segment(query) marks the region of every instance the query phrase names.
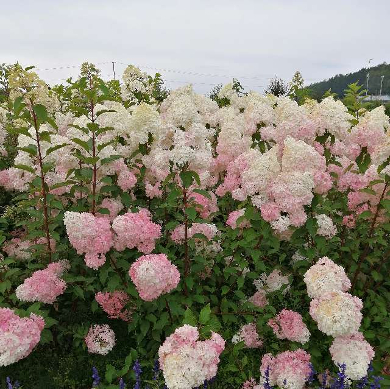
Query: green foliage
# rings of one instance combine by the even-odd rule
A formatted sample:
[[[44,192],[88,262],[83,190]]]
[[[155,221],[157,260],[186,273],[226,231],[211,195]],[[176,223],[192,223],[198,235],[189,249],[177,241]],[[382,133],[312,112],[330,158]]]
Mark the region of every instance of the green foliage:
[[[331,89],[339,98],[343,98],[345,95],[345,91],[349,85],[354,83],[359,84],[365,84],[368,70],[370,74],[369,85],[369,94],[379,95],[381,78],[382,74],[384,77],[382,88],[382,95],[390,95],[390,64],[384,63],[370,68],[363,68],[356,72],[350,73],[345,75],[339,74],[327,80],[312,84],[309,87],[312,91],[314,98],[318,100],[325,94],[327,90]]]
[[[61,112],[88,119],[84,125],[73,126],[81,134],[71,139],[70,156],[78,160],[78,167],[69,172],[64,181],[51,186],[46,178],[55,167],[42,157],[38,169],[22,164],[16,165],[17,170],[35,175],[26,192],[18,195],[8,193],[3,201],[0,222],[0,245],[18,228],[26,228],[26,237],[34,242],[49,235],[56,243],[56,250],[52,254],[47,244],[35,244],[30,247],[31,259],[23,262],[9,256],[1,263],[8,268],[0,268],[0,306],[15,308],[23,318],[32,312],[44,316],[45,326],[39,347],[29,357],[1,370],[0,381],[6,376],[21,380],[29,388],[88,388],[91,384],[91,368],[96,365],[103,379],[102,388],[116,388],[120,377],[124,377],[127,383],[134,383],[133,363],[139,359],[145,372],[143,379],[151,385],[151,370],[160,345],[175,329],[184,324],[198,327],[202,341],[209,338],[212,332],[218,332],[227,342],[221,360],[218,381],[211,388],[237,388],[250,377],[259,378],[259,363],[262,355],[269,352],[273,354],[300,347],[311,353],[313,365],[319,372],[334,366],[328,350],[332,339],[320,332],[309,314],[310,301],[302,276],[318,258],[326,256],[345,266],[354,284],[353,293],[364,299],[362,332],[377,350],[375,369],[381,371],[389,351],[390,327],[388,265],[388,237],[390,222],[376,226],[372,211],[361,212],[356,228],[345,229],[330,240],[318,235],[318,225],[315,215],[324,214],[331,216],[337,226],[342,226],[343,215],[349,214],[347,196],[342,197],[335,188],[325,196],[316,194],[307,210],[308,218],[305,224],[296,230],[288,241],[279,239],[249,200],[237,201],[228,194],[220,198],[213,220],[221,234],[209,243],[204,235],[196,234],[180,245],[172,241],[170,234],[177,225],[208,222],[202,216],[202,208],[187,198],[189,190],[211,199],[210,193],[200,187],[200,176],[186,165],[178,172],[172,168],[162,185],[162,198],[147,198],[139,181],[145,177],[144,168],[137,166],[139,156],[147,153],[152,139],[140,146],[126,162],[129,168],[140,168],[139,179],[131,193],[122,190],[118,183],[118,176],[113,171],[98,177],[97,170],[120,158],[118,154],[102,158],[103,151],[113,143],[122,144],[121,136],[96,146],[96,137],[114,129],[98,125],[96,118],[113,110],[96,111],[96,105],[106,101],[121,101],[121,86],[116,80],[104,82],[95,66],[85,63],[78,78],[54,89],[58,97]],[[137,250],[109,251],[106,263],[97,270],[86,267],[83,258],[71,246],[66,236],[63,218],[65,210],[106,215],[110,210],[100,207],[105,197],[122,200],[124,212],[147,208],[162,227],[162,237],[157,242],[155,253],[164,253],[178,268],[182,277],[177,288],[153,301],[142,301],[128,275],[130,266],[141,255]],[[41,147],[36,140],[49,143],[57,130],[53,112],[39,101],[29,102],[22,95],[13,99],[7,125],[12,136],[22,134],[31,139],[32,144],[19,148],[33,158],[40,159]],[[26,278],[52,260],[69,259],[72,268],[63,277],[68,287],[53,305],[21,302],[16,298],[15,289]],[[304,345],[277,339],[266,323],[284,308],[300,312],[311,333],[311,341]],[[115,349],[106,357],[87,354],[84,339],[90,325],[110,323],[116,333],[117,341]],[[94,299],[97,292],[123,290],[131,298],[126,308],[132,312],[131,322],[109,319]],[[267,294],[268,304],[262,309],[247,300],[257,291],[254,283],[263,273],[269,274],[275,269],[289,275],[289,285]],[[254,322],[263,340],[262,350],[245,349],[243,342],[233,344],[231,340],[241,326]],[[357,119],[364,107],[361,102],[362,90],[357,84],[351,84],[345,94],[345,104]],[[154,92],[147,95],[136,93],[137,102],[162,101],[166,94],[159,74],[148,79]],[[234,229],[226,226],[227,216],[236,209],[245,209],[245,213],[236,223],[248,222],[247,227]],[[302,103],[308,94],[298,76],[292,93],[298,103]],[[359,172],[365,172],[372,160],[364,147],[356,161]],[[258,131],[252,136],[253,146],[264,152],[269,146]],[[385,219],[390,217],[390,202],[382,196],[377,209]],[[315,140],[322,145],[335,142],[333,137],[327,132]],[[221,106],[230,105],[229,99],[218,97],[219,88],[213,90],[213,98]],[[376,185],[387,185],[389,176],[384,181],[371,182],[364,193],[373,194]],[[70,145],[65,143],[46,148],[46,156],[59,151]],[[240,96],[244,93],[240,83],[234,79],[232,89]],[[71,190],[60,197],[52,191],[66,185]],[[126,99],[125,106],[130,107],[134,102]],[[298,253],[302,260],[290,260]],[[209,250],[214,243],[219,250]],[[15,141],[10,147],[16,153]],[[328,161],[332,156],[324,153]],[[41,210],[48,209],[48,216]],[[162,385],[161,374],[158,383]]]
[[[289,88],[286,82],[280,78],[279,79],[276,75],[270,82],[266,89],[265,88],[265,93],[271,94],[275,96],[284,96],[288,94],[289,90]]]
[[[222,107],[230,105],[230,100],[226,97],[220,96],[220,93],[223,87],[222,84],[218,84],[213,88],[209,94],[209,98],[214,101],[218,103],[219,107]],[[242,85],[239,80],[233,78],[231,85],[232,89],[237,95],[238,96],[242,96],[246,94]]]
[[[365,92],[362,88],[362,86],[352,82],[344,92],[345,97],[344,97],[343,101],[350,113],[357,119],[353,121],[353,125],[357,124],[358,120],[360,116],[364,111],[363,96]]]

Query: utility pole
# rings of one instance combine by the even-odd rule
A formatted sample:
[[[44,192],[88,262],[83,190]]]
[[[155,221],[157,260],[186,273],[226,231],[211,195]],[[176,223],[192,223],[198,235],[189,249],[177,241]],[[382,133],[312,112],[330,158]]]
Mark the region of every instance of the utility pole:
[[[112,64],[113,76],[114,81],[116,76],[115,69],[115,63],[116,62],[112,61]]]
[[[384,75],[381,76],[380,91],[380,97],[382,97],[382,87],[383,85]]]

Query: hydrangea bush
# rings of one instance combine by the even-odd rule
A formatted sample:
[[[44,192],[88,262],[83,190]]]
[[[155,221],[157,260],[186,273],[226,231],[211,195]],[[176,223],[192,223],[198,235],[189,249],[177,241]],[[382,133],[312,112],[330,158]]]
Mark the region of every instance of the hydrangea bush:
[[[390,122],[382,106],[367,112],[360,103],[358,91],[352,85],[346,105],[330,96],[319,102],[307,99],[300,106],[293,98],[240,92],[234,84],[225,85],[214,100],[194,92],[191,85],[166,93],[159,76],[152,77],[131,66],[125,70],[122,81],[103,81],[94,65],[84,63],[79,78],[50,89],[30,68],[9,67],[7,100],[0,108],[0,154],[7,156],[11,138],[18,147],[9,167],[0,171],[0,184],[12,198],[1,216],[0,305],[0,365],[5,377],[13,375],[20,361],[47,344],[59,353],[71,346],[84,362],[84,385],[102,388],[150,388],[187,389],[201,387],[258,389],[275,387],[297,389],[310,385],[317,387],[379,387],[379,379],[369,380],[368,371],[377,376],[387,374],[390,345],[389,289],[390,173]],[[97,353],[102,365],[112,352],[122,357],[120,365],[107,364],[102,379],[87,357]]]

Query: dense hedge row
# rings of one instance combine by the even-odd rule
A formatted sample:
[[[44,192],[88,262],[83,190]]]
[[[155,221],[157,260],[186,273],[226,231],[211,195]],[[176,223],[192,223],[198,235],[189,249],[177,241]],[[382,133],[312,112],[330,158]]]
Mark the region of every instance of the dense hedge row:
[[[382,386],[390,385],[387,374],[390,343],[389,274],[390,154],[389,119],[382,106],[370,111],[364,109],[354,86],[347,92],[346,105],[330,96],[319,102],[307,99],[299,106],[292,95],[279,97],[242,92],[233,84],[225,85],[213,99],[195,93],[189,85],[167,93],[158,74],[153,78],[130,66],[125,70],[122,81],[103,81],[94,65],[84,64],[79,78],[51,89],[31,70],[16,65],[7,69],[3,102],[0,111],[0,148],[3,158],[0,174],[2,193],[0,285],[0,375],[3,384],[8,375],[10,388],[17,378],[24,388],[108,388],[129,387],[183,389],[199,387],[252,389],[261,387],[302,388],[309,385],[316,387],[379,387],[378,375],[383,375]]]

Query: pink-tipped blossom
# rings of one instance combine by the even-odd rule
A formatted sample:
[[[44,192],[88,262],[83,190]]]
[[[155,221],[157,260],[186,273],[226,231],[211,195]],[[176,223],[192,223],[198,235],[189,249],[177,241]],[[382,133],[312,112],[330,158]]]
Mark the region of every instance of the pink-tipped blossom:
[[[161,235],[161,226],[152,222],[150,212],[145,209],[140,209],[139,212],[133,213],[129,212],[114,219],[112,224],[112,228],[114,232],[114,246],[116,250],[121,251],[125,250],[127,248],[131,249],[136,248],[141,252],[145,254],[149,254],[154,250],[156,241]]]
[[[85,254],[85,262],[87,266],[96,270],[104,264],[106,259],[105,254],[109,251],[113,244],[113,240],[109,218],[97,217],[89,213],[65,212],[64,218],[64,222],[69,240],[71,244],[76,250],[78,254]]]
[[[130,321],[131,319],[132,312],[125,307],[129,300],[128,294],[123,291],[115,291],[113,292],[99,292],[95,294],[95,298],[98,303],[104,311],[108,314],[109,318],[116,319],[116,318],[120,319],[124,321]]]
[[[91,326],[86,337],[85,338],[85,342],[89,353],[94,353],[102,355],[107,355],[111,351],[115,344],[115,334],[113,330],[106,324],[102,325],[95,325]]]
[[[31,313],[29,318],[27,317],[22,318],[15,314],[14,311],[8,308],[0,308],[0,366],[7,366],[20,360],[28,356],[39,342],[40,341],[41,333],[45,325],[44,319],[40,316]]]
[[[54,262],[48,265],[46,269],[35,271],[32,276],[24,280],[23,284],[19,285],[16,289],[16,295],[19,300],[30,302],[36,302],[36,301],[49,304],[53,304],[58,296],[64,293],[66,286],[66,282],[60,278],[64,272],[69,268],[69,262],[66,260],[58,262]]]
[[[335,263],[327,257],[320,258],[317,263],[311,266],[308,271],[304,275],[304,281],[306,284],[309,297],[314,298],[320,298],[323,294],[327,292],[340,291],[345,292],[349,290],[351,286],[351,283],[343,267]]]
[[[256,325],[255,323],[251,323],[242,326],[238,333],[233,336],[232,341],[233,343],[237,343],[243,341],[246,347],[249,348],[258,348],[262,347],[263,343],[259,336],[257,332]]]
[[[217,373],[219,357],[225,346],[225,342],[219,334],[213,332],[210,339],[202,341],[199,340],[199,333],[196,327],[185,325],[176,329],[174,333],[168,337],[158,350],[160,367],[163,372],[166,385],[170,389],[185,389],[194,388],[203,384],[204,380],[209,380],[214,377]]]
[[[366,376],[369,365],[373,359],[375,354],[374,350],[370,344],[365,340],[363,334],[359,332],[354,334],[336,337],[333,342],[329,350],[333,360],[336,365],[340,365],[344,364],[346,368],[345,372],[348,378],[352,380],[358,380]]]
[[[234,229],[238,228],[242,229],[245,228],[250,227],[250,223],[248,220],[244,219],[237,225],[237,220],[245,215],[245,208],[244,208],[240,210],[232,211],[228,216],[228,218],[226,222],[227,225]]]
[[[267,370],[269,374],[269,384],[272,386],[277,385],[281,388],[286,389],[303,389],[311,371],[310,362],[310,355],[305,351],[301,349],[293,351],[286,351],[279,354],[274,357],[270,354],[265,354],[262,359],[260,370],[263,381],[266,375]]]
[[[150,254],[139,257],[130,267],[129,274],[141,298],[146,301],[151,301],[163,294],[168,293],[177,286],[180,280],[180,274],[176,266],[171,263],[165,254]]]
[[[307,327],[303,321],[302,317],[299,313],[289,310],[283,309],[276,317],[268,321],[268,325],[273,329],[274,333],[278,339],[286,339],[304,344],[308,342],[310,337],[310,333]]]

